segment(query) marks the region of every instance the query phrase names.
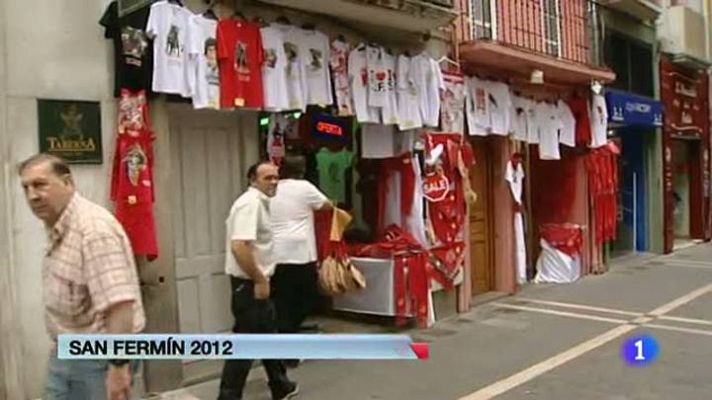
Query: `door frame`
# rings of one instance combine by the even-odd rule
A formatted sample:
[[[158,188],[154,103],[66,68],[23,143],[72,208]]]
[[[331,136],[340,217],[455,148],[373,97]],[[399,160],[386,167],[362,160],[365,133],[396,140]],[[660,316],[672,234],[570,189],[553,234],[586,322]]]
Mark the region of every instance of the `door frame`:
[[[469,140],[474,150],[477,147],[484,147],[483,153],[487,155],[486,160],[477,160],[470,170],[470,176],[474,177],[474,169],[485,167],[486,171],[484,172],[485,178],[485,187],[482,192],[478,192],[474,186],[473,187],[477,195],[477,202],[484,196],[487,201],[485,212],[487,216],[486,230],[488,254],[488,260],[486,284],[488,289],[482,293],[476,293],[474,281],[475,271],[474,260],[471,260],[471,274],[470,278],[471,292],[472,297],[495,291],[496,281],[495,247],[494,245],[495,225],[494,220],[495,218],[493,205],[494,203],[493,171],[492,142],[485,137],[470,136]],[[472,216],[470,215],[468,206],[468,228],[470,252],[473,245],[470,225]],[[477,154],[476,149],[473,153]]]

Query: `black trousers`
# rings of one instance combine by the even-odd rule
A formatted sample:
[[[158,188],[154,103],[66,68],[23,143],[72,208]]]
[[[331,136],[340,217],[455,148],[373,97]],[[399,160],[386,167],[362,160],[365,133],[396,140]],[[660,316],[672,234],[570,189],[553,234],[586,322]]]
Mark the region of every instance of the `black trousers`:
[[[305,264],[278,264],[271,280],[272,284],[272,296],[275,302],[277,317],[277,325],[279,333],[296,333],[306,318],[314,309],[318,300],[318,276],[316,261]]]
[[[232,296],[231,303],[232,312],[235,319],[235,325],[233,331],[237,333],[276,333],[276,317],[274,304],[271,299],[257,300],[254,296],[254,283],[250,280],[231,277]],[[237,400],[242,399],[243,390],[252,365],[253,360],[226,360],[221,379],[219,400]],[[278,393],[283,393],[290,384],[282,360],[261,360],[268,376],[270,388],[273,394]]]

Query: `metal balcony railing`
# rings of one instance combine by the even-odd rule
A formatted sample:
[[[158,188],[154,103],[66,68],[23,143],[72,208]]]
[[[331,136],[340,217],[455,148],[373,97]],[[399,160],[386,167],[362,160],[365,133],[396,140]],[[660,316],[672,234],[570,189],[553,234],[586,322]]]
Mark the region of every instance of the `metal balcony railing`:
[[[474,40],[487,40],[564,60],[591,65],[600,65],[598,35],[598,6],[591,0],[470,0],[469,18],[470,38]]]

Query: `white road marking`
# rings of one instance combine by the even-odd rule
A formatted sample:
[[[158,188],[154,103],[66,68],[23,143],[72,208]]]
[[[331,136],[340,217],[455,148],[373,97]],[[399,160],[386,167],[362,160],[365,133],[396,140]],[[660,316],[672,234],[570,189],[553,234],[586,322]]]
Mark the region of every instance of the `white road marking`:
[[[547,305],[557,306],[561,307],[585,310],[615,314],[631,316],[640,316],[644,313],[627,311],[616,309],[607,308],[580,304],[560,302],[516,297],[515,300],[520,300],[532,303]]]
[[[699,319],[679,317],[669,316],[665,315],[661,315],[657,319],[685,323],[703,325],[711,325],[712,327],[712,321]]]
[[[659,307],[646,314],[653,316],[660,316],[668,313],[674,309],[686,304],[703,295],[712,291],[712,283],[695,290],[681,297]]]
[[[649,328],[680,332],[695,334],[699,334],[703,335],[712,336],[712,331],[702,330],[698,329],[686,328],[672,326],[656,324],[645,324],[642,326]]]
[[[549,309],[521,306],[504,303],[493,303],[492,305],[502,308],[538,313],[561,316],[582,319],[620,324],[629,322],[625,320],[609,318],[568,312]]]
[[[459,400],[486,400],[491,399],[527,382],[584,354],[632,331],[638,327],[626,324],[614,328],[602,334],[571,348],[548,359],[532,366],[513,375],[481,389],[475,392],[460,398]]]
[[[622,325],[615,327],[604,333],[564,351],[550,358],[512,375],[491,384],[459,399],[460,400],[488,400],[507,392],[552,370],[640,327],[626,321],[564,312],[553,310],[542,309],[499,303],[494,303],[499,307],[508,308],[583,319],[605,320],[607,322],[621,321]],[[646,315],[661,316],[696,299],[712,290],[712,283],[702,287],[660,306]],[[645,327],[675,331],[708,335],[712,336],[712,332],[694,329],[680,328],[654,324],[644,324]],[[635,320],[648,321],[653,319],[643,315]]]

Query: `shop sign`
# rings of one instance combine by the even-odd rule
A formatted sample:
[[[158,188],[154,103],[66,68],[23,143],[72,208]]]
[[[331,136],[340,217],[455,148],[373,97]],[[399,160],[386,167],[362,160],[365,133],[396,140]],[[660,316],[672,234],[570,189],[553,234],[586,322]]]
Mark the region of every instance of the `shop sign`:
[[[663,107],[661,102],[643,96],[639,96],[631,93],[610,89],[606,91],[606,101],[608,109],[609,118],[611,122],[628,125],[649,126],[662,126],[663,122]]]
[[[693,78],[674,70],[669,70],[664,72],[663,81],[664,100],[665,108],[665,123],[667,129],[672,137],[701,138],[703,130],[706,125],[705,120],[708,114],[701,101],[702,95],[699,91],[706,89]]]
[[[100,103],[91,101],[56,100],[38,99],[39,151],[60,157],[69,163],[80,164],[102,164],[102,156]]]
[[[450,186],[448,178],[443,174],[435,173],[425,177],[423,184],[423,193],[425,198],[432,202],[439,202],[444,200],[447,196],[450,190]]]
[[[348,141],[349,123],[347,119],[320,113],[314,113],[311,118],[311,131],[314,138],[330,141],[336,141],[344,143]]]

